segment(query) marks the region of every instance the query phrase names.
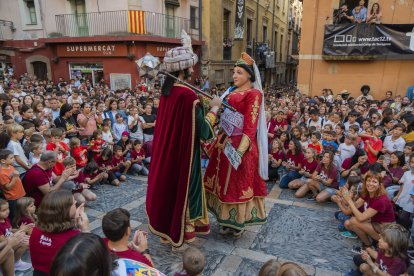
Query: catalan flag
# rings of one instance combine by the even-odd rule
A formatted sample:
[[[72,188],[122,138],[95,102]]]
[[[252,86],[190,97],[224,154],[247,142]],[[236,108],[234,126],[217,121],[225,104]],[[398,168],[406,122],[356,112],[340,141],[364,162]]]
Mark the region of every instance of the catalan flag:
[[[145,27],[145,15],[144,11],[133,10],[129,10],[128,13],[128,32],[132,33],[141,34],[146,34]]]

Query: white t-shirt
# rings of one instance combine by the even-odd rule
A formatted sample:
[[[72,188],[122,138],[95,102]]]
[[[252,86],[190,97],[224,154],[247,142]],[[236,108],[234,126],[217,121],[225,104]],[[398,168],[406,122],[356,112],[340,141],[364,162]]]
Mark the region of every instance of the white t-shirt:
[[[111,131],[105,132],[106,131],[102,131],[102,138],[105,142],[110,143],[114,142],[113,141],[113,137]]]
[[[342,162],[346,159],[351,157],[355,154],[356,150],[354,145],[353,144],[349,145],[349,146],[344,143],[343,143],[339,146],[338,150],[340,153],[340,155]]]
[[[396,141],[392,140],[392,135],[388,135],[390,136],[386,136],[384,140],[383,147],[389,151],[391,153],[397,151],[403,151],[406,143],[404,139],[401,137],[399,137]]]
[[[138,116],[138,127],[136,132],[132,132],[130,129],[130,137],[135,140],[140,140],[142,143],[143,139],[143,135],[142,122],[144,122],[144,119],[140,116]],[[129,115],[128,118],[128,127],[135,119],[133,116]]]
[[[412,172],[410,171],[406,171],[400,180],[400,183],[404,184],[403,185],[402,190],[398,199],[396,203],[399,206],[405,211],[412,213],[414,212],[414,206],[411,198],[410,193],[414,186],[414,176]]]
[[[22,160],[21,161],[28,165],[29,163],[21,144],[12,140],[11,139],[7,146],[7,149],[11,151],[11,153],[12,151],[14,156],[20,156],[18,157]],[[13,165],[18,172],[21,173],[25,173],[26,171],[26,169],[25,169],[19,165],[15,160]]]
[[[312,126],[316,127],[317,130],[321,130],[323,122],[322,123],[322,119],[323,118],[319,117],[317,122],[316,122],[311,119],[309,119],[307,123],[308,127],[308,128]]]

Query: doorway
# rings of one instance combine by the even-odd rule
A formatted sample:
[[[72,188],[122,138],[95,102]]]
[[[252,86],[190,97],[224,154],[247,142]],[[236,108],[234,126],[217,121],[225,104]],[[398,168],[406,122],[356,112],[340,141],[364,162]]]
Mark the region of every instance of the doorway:
[[[47,64],[43,62],[39,61],[36,61],[32,63],[34,75],[40,80],[47,80]]]

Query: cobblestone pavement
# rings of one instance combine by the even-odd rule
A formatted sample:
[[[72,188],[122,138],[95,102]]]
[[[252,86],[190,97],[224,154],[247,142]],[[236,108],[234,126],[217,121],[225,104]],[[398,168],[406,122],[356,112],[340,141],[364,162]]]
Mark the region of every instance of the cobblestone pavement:
[[[328,203],[323,205],[302,199],[295,199],[292,191],[286,190],[281,191],[278,186],[268,182],[269,195],[266,201],[266,208],[268,212],[268,223],[264,225],[249,227],[239,239],[219,234],[218,227],[214,218],[210,216],[212,228],[208,236],[198,237],[193,245],[201,249],[206,255],[207,263],[203,275],[225,276],[230,275],[256,275],[264,262],[273,258],[283,262],[289,260],[299,263],[309,274],[318,276],[327,275],[332,276],[339,275],[353,268],[351,249],[359,240],[352,240],[341,237],[337,229],[337,223],[334,218],[334,213],[337,209],[334,204]],[[92,232],[102,236],[101,219],[106,212],[118,207],[126,208],[131,214],[131,225],[133,229],[148,230],[148,223],[145,213],[145,197],[147,185],[147,179],[143,177],[130,177],[127,183],[122,183],[120,187],[115,187],[107,185],[100,186],[96,192],[98,201],[88,204],[87,211]],[[159,238],[153,235],[149,235],[149,247],[156,266],[159,270],[169,275],[181,269],[181,253],[171,251],[171,247],[159,243]],[[23,275],[31,275],[30,272]]]

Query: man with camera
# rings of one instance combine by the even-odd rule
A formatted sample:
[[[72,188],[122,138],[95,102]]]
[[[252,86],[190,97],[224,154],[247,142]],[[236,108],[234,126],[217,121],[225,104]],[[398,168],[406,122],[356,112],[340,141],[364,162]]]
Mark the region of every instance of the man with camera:
[[[347,24],[352,23],[354,18],[353,17],[351,12],[348,8],[348,5],[346,4],[342,4],[339,10],[335,10],[334,15],[334,23],[337,24]]]

